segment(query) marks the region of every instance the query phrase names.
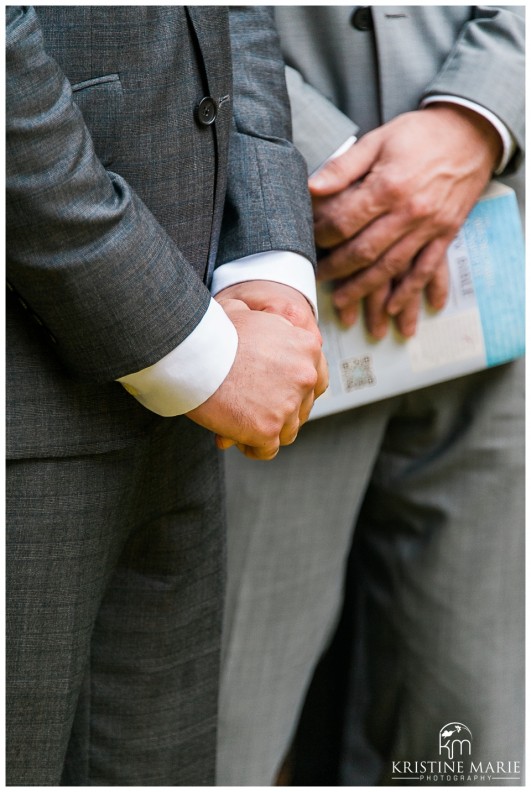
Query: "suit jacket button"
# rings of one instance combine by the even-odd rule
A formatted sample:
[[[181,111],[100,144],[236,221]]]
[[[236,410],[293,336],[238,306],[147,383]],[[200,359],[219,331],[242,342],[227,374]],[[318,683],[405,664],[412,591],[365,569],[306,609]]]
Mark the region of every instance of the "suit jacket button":
[[[351,23],[356,30],[365,31],[369,31],[373,30],[373,23],[371,9],[370,7],[360,7],[351,15]]]
[[[204,97],[196,108],[196,117],[199,124],[203,126],[209,126],[216,120],[218,108],[217,103],[212,97]]]

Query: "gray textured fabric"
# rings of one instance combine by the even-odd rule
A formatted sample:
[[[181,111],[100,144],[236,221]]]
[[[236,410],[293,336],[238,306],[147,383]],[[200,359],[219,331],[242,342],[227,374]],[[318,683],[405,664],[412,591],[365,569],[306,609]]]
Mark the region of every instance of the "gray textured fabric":
[[[474,760],[523,761],[524,592],[523,367],[523,361],[317,421],[304,427],[293,447],[286,448],[271,465],[253,466],[235,453],[226,456],[228,487],[228,588],[225,613],[219,731],[218,783],[230,785],[270,785],[289,745],[312,670],[336,623],[353,526],[358,521],[366,548],[362,559],[369,655],[366,668],[353,670],[371,684],[360,693],[353,680],[356,699],[363,700],[363,710],[352,714],[357,729],[363,722],[369,741],[385,762],[385,783],[390,783],[390,759],[437,759],[438,730],[452,719],[466,723],[474,734]],[[344,784],[368,783],[350,766]]]
[[[27,310],[23,312],[14,297],[8,307],[8,450],[10,455],[73,453],[117,447],[135,438],[152,419],[112,381],[117,377],[144,368],[168,353],[194,329],[206,310],[209,297],[205,284],[216,262],[270,249],[291,249],[313,260],[314,253],[303,160],[288,141],[290,128],[283,69],[276,48],[278,44],[268,8],[232,9],[230,22],[234,38],[234,87],[232,82],[226,10],[212,7],[192,8],[193,25],[184,6],[52,7],[22,13],[10,7],[7,37],[7,275]],[[201,127],[194,118],[198,101],[207,94],[223,98],[214,127]],[[44,406],[45,430],[33,432],[34,398],[37,391]],[[48,354],[38,341],[55,337]],[[228,169],[228,198],[224,203]]]
[[[183,418],[165,423],[133,447],[97,456],[9,462],[6,489],[7,511],[7,702],[7,780],[10,785],[60,785],[82,785],[212,784],[213,779],[224,543],[220,469],[208,435]]]
[[[285,6],[274,9],[287,64],[301,72],[305,80],[320,91],[365,131],[402,113],[416,108],[424,97],[437,93],[461,96],[488,108],[505,122],[523,151],[525,114],[521,111],[524,88],[524,6],[501,7],[491,6],[371,6],[374,31],[356,30],[350,20],[355,6],[324,6],[316,8]]]
[[[294,446],[283,450],[271,465],[254,466],[234,454],[228,455],[229,568],[220,706],[218,777],[219,784],[271,785],[289,745],[308,681],[337,619],[346,562],[354,527],[363,535],[367,634],[367,667],[353,669],[352,728],[366,727],[365,737],[386,764],[380,782],[391,783],[389,761],[437,758],[438,729],[452,719],[467,723],[475,734],[474,755],[477,759],[523,760],[523,638],[524,422],[523,361],[318,421],[303,428]],[[373,7],[374,32],[355,30],[350,23],[353,7],[278,7],[275,12],[287,63],[359,125],[361,133],[403,111],[413,109],[433,87],[483,103],[498,114],[520,142],[524,110],[521,8],[509,10],[480,7]],[[351,764],[347,753],[344,784],[367,783]],[[523,200],[523,169],[508,179]],[[497,77],[483,80],[497,62]]]
[[[487,768],[488,762],[519,763],[518,781],[505,781],[499,772],[496,784],[512,786],[525,784],[525,621],[524,360],[409,396],[391,417],[358,521],[359,540],[355,561],[363,606],[363,624],[357,637],[364,648],[364,662],[351,668],[350,695],[347,703],[341,785],[363,784],[352,748],[359,728],[383,764],[375,784],[394,784],[392,760],[439,759],[438,737],[441,727],[456,720],[467,725],[473,734],[471,759]],[[466,785],[486,785],[479,779]]]
[[[303,6],[276,7],[275,15],[287,64],[299,73],[309,85],[333,103],[358,126],[360,136],[398,114],[417,108],[422,99],[439,92],[466,98],[490,109],[506,124],[519,146],[501,179],[516,191],[524,219],[524,166],[520,167],[525,146],[524,73],[524,25],[525,7],[459,6],[370,7],[374,31],[355,30],[350,20],[357,6],[326,6],[308,8]],[[493,64],[499,66],[492,77]]]
[[[305,424],[293,446],[286,447],[271,464],[251,465],[234,453],[226,453],[228,544],[228,570],[223,642],[218,745],[218,785],[271,785],[288,747],[311,673],[332,629],[340,604],[344,570],[351,539],[352,525],[368,479],[389,408],[385,402],[374,407]],[[350,422],[356,426],[352,433],[342,429]]]
[[[318,91],[303,80],[301,74],[291,67],[286,67],[286,81],[292,114],[293,140],[305,158],[310,176],[351,137],[356,135],[358,127],[352,122]]]
[[[8,783],[18,785],[196,785],[214,782],[215,728],[221,617],[224,508],[213,436],[186,419],[162,419],[146,411],[113,380],[155,362],[195,329],[210,300],[207,287],[224,236],[234,258],[269,249],[293,249],[311,260],[314,256],[305,165],[292,145],[283,64],[269,8],[233,8],[211,6],[53,6],[7,9],[7,272],[10,284],[7,348],[8,662]],[[216,122],[207,127],[197,123],[196,104],[208,94],[219,100]],[[226,193],[230,208],[223,221]]]
[[[230,140],[227,196],[217,261],[218,265],[238,258],[244,250],[255,252],[271,250],[290,250],[314,261],[315,255],[309,197],[305,180],[302,176],[303,158],[287,140],[291,135],[291,121],[283,71],[279,73],[278,62],[270,55],[278,46],[278,38],[272,26],[272,7],[258,6],[246,9],[230,8],[229,22],[234,64],[234,107],[235,131]]]

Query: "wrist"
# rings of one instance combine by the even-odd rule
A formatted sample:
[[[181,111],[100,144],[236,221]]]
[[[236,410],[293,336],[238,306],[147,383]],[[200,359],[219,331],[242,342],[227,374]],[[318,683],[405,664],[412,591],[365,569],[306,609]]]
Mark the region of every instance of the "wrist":
[[[119,378],[118,382],[147,409],[161,416],[168,417],[187,413],[207,400],[220,386],[230,371],[237,353],[238,337],[235,327],[225,311],[215,300],[211,300],[207,311],[197,326],[180,345],[154,364],[144,369]]]
[[[497,129],[481,114],[470,108],[450,102],[433,102],[423,108],[421,112],[436,113],[441,121],[446,118],[448,122],[462,130],[464,134],[475,139],[492,174],[494,173],[503,155],[503,141]]]

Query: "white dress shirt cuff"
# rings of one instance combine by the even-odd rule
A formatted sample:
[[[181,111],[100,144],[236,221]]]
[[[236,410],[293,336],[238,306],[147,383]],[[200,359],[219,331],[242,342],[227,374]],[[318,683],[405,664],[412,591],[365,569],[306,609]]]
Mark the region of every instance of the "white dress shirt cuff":
[[[494,173],[498,175],[503,172],[515,152],[517,145],[515,140],[510,131],[502,121],[493,113],[482,106],[464,98],[448,95],[434,95],[426,98],[422,101],[420,106],[425,107],[430,104],[436,102],[444,102],[456,104],[472,110],[482,116],[493,125],[502,140],[503,150],[501,159]]]
[[[211,291],[213,295],[232,285],[246,281],[259,280],[271,281],[290,286],[303,294],[309,302],[317,319],[317,300],[315,274],[311,262],[303,256],[289,251],[268,251],[244,257],[233,262],[229,262],[215,269],[211,287]]]
[[[235,359],[238,345],[238,338],[236,329],[222,308],[215,300],[211,300],[205,315],[189,336],[170,353],[153,365],[138,372],[119,378],[119,382],[146,408],[162,416],[168,417],[186,413],[203,403],[219,388],[229,372]]]

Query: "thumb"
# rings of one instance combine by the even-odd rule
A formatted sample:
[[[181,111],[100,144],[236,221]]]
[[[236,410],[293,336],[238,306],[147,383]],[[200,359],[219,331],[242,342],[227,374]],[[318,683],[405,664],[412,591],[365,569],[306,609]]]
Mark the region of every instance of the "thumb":
[[[315,196],[323,196],[333,194],[341,191],[367,174],[377,158],[379,147],[378,136],[372,133],[368,133],[352,146],[343,154],[330,160],[310,177],[308,184],[310,193]]]

